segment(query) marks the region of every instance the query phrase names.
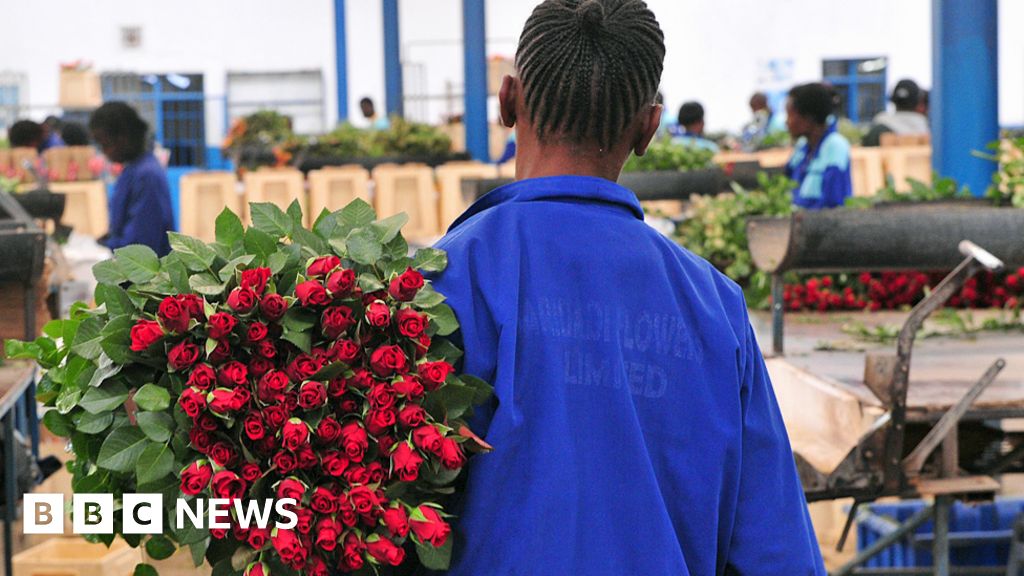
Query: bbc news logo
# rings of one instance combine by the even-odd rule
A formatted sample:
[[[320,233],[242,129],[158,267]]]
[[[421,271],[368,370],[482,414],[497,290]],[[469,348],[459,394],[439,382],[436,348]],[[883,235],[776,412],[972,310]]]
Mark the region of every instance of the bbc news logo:
[[[199,499],[191,501],[177,498],[175,506],[176,529],[180,530],[190,526],[200,529],[231,529],[231,516],[243,530],[252,527],[266,529],[270,524],[273,513],[279,518],[273,523],[276,528],[291,529],[297,526],[298,516],[291,508],[297,505],[297,500],[290,498],[275,500],[232,500],[215,498],[207,500]],[[164,534],[163,494],[136,494],[126,493],[121,497],[122,534]],[[114,532],[115,503],[113,494],[73,494],[72,504],[73,532],[77,534],[110,534]],[[24,496],[25,513],[24,534],[64,534],[64,494],[29,493]]]

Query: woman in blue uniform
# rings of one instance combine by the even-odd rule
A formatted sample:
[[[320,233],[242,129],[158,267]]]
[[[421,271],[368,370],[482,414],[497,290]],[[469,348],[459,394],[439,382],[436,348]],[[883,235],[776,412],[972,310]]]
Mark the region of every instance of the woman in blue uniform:
[[[97,109],[90,118],[89,127],[94,140],[109,160],[124,165],[123,171],[118,178],[110,205],[109,232],[101,241],[112,250],[132,244],[142,244],[150,247],[160,256],[168,254],[170,250],[167,232],[175,230],[167,174],[146,145],[148,125],[132,107],[122,102],[109,102]]]
[[[662,107],[655,103],[665,52],[663,33],[652,11],[640,0],[546,0],[535,9],[522,32],[516,58],[516,77],[505,77],[499,96],[502,122],[517,131],[517,181],[482,196],[452,226],[438,246],[447,251],[450,266],[434,280],[460,319],[465,371],[494,383],[495,400],[475,412],[473,426],[496,449],[470,461],[465,491],[453,507],[457,523],[450,576],[683,575],[824,576],[822,562],[781,416],[739,287],[702,260],[646,225],[636,195],[615,183],[629,153],[644,154],[659,125]]]
[[[830,88],[820,83],[811,83],[794,87],[790,92],[786,107],[788,130],[796,143],[793,155],[786,167],[786,175],[798,183],[793,192],[794,205],[805,209],[814,210],[842,206],[847,198],[852,195],[852,185],[850,169],[850,144],[837,130],[837,124],[832,116],[835,96]]]

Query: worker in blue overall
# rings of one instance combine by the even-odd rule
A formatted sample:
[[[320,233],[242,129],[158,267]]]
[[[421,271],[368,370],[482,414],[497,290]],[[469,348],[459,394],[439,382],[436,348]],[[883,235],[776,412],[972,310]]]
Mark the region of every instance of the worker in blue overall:
[[[160,257],[171,252],[167,232],[175,229],[167,176],[162,166],[147,146],[148,125],[131,106],[122,102],[109,102],[97,109],[90,118],[89,127],[94,140],[111,162],[123,164],[124,168],[117,180],[110,204],[109,233],[100,242],[113,249],[133,244],[149,245]]]
[[[821,576],[825,573],[787,435],[740,288],[705,261],[648,227],[635,194],[615,182],[630,152],[643,154],[658,129],[662,109],[655,101],[665,56],[664,35],[652,11],[640,0],[546,0],[533,10],[519,40],[516,77],[505,77],[500,92],[502,123],[517,130],[517,181],[486,194],[460,216],[437,246],[448,253],[449,266],[433,279],[462,324],[457,336],[465,351],[463,370],[494,384],[494,400],[476,410],[471,424],[495,449],[470,461],[464,490],[452,505],[456,528],[450,576],[683,576],[744,575]]]
[[[787,127],[795,143],[794,152],[785,169],[786,176],[798,183],[793,192],[793,202],[797,207],[812,210],[840,207],[852,194],[852,184],[850,166],[850,144],[837,130],[837,122],[833,114],[835,106],[835,95],[831,88],[819,83],[811,83],[794,87],[790,92],[786,103]]]

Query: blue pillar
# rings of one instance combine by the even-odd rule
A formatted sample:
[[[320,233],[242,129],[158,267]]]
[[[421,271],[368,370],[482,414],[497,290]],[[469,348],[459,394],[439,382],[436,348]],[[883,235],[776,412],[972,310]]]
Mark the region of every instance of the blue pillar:
[[[400,53],[399,16],[399,7],[398,0],[383,0],[384,49],[385,73],[385,101],[386,112],[388,116],[394,115],[403,116],[403,87],[402,70]]]
[[[465,112],[464,116],[467,150],[474,159],[485,162],[489,161],[489,132],[487,107],[488,99],[488,73],[486,55],[486,39],[485,0],[463,0],[464,77],[465,81],[464,100]]]
[[[982,151],[998,137],[998,73],[997,0],[932,0],[933,28],[932,32],[933,88],[930,101],[933,133],[933,167],[939,175],[951,177],[968,186],[975,195],[983,195],[989,184],[996,164],[972,156],[972,151]]]
[[[335,45],[336,49],[336,81],[337,103],[337,118],[338,124],[347,121],[349,112],[347,66],[347,41],[345,24],[346,20],[345,0],[334,0]]]

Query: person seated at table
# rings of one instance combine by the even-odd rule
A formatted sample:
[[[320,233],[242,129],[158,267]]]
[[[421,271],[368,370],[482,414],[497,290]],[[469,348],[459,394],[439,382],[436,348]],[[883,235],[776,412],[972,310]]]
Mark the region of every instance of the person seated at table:
[[[96,110],[90,118],[89,127],[95,142],[110,161],[124,165],[123,171],[118,178],[110,205],[110,227],[108,235],[100,241],[113,250],[134,243],[151,247],[160,257],[171,252],[167,232],[175,230],[167,175],[155,156],[147,147],[148,125],[131,106],[123,102],[108,102]]]
[[[812,210],[842,206],[847,198],[852,195],[852,185],[850,169],[850,144],[837,130],[837,123],[833,115],[836,98],[833,90],[822,83],[810,83],[794,87],[790,92],[786,106],[788,131],[796,143],[793,155],[785,168],[785,175],[797,183],[793,191],[793,201],[796,206]]]
[[[90,142],[87,129],[81,124],[76,122],[68,122],[63,124],[61,131],[61,138],[66,146],[90,146]]]
[[[367,124],[367,128],[374,130],[387,130],[390,125],[389,119],[385,116],[381,117],[376,113],[374,101],[370,97],[365,97],[360,100],[360,110],[364,120]]]
[[[10,126],[8,130],[8,139],[9,143],[12,148],[32,148],[38,151],[40,150],[45,140],[45,133],[42,125],[31,120],[19,120]]]
[[[884,111],[875,116],[868,134],[862,140],[862,146],[879,146],[882,134],[889,133],[900,135],[930,135],[929,119],[920,109],[923,93],[915,81],[907,79],[902,79],[896,84],[890,98],[895,107],[895,112]],[[925,110],[927,110],[927,97],[925,94]]]
[[[677,124],[671,131],[673,143],[688,146],[705,149],[716,153],[720,150],[717,144],[705,138],[704,133],[705,124],[704,120],[705,114],[703,106],[699,102],[691,101],[683,104],[679,110]]]

